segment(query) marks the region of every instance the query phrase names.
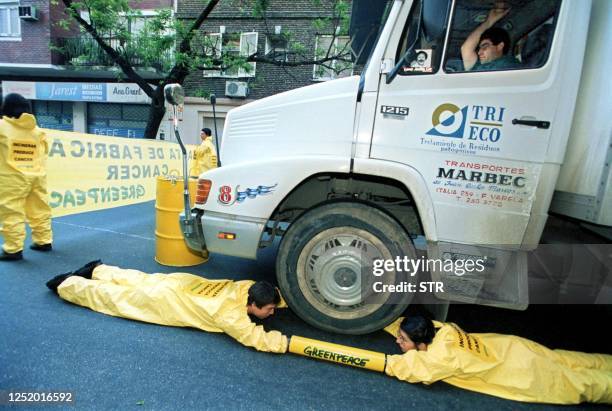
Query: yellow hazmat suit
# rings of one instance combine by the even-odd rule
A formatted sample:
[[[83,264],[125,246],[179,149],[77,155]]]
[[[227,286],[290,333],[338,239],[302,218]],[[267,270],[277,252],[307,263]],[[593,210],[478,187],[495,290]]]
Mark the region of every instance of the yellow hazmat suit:
[[[109,315],[169,326],[191,327],[211,332],[224,332],[244,345],[263,351],[278,353],[287,352],[288,338],[277,331],[266,332],[263,327],[252,322],[247,312],[248,290],[254,281],[211,280],[185,273],[161,274],[147,274],[134,270],[105,265],[95,267],[91,280],[77,276],[72,276],[63,281],[57,289],[60,297],[68,301]]]
[[[52,243],[51,218],[51,210],[48,204],[48,198],[46,178],[46,160],[48,152],[48,146],[45,133],[37,127],[35,117],[30,114],[24,113],[17,119],[5,116],[0,121],[0,218],[1,232],[4,238],[3,250],[9,253],[16,253],[23,249],[25,234],[25,222],[27,218],[32,230],[32,238],[34,243],[39,245]]]
[[[198,176],[202,173],[209,170],[217,167],[217,157],[216,150],[212,142],[212,137],[206,137],[200,145],[195,149],[194,154],[194,163],[191,172],[191,176]]]
[[[461,388],[518,401],[566,404],[586,402],[612,403],[612,355],[590,354],[560,350],[552,350],[534,342],[520,337],[496,334],[468,334],[452,323],[433,322],[437,332],[426,351],[411,350],[401,355],[388,356],[385,372],[389,375],[408,382],[429,384],[440,380]],[[400,319],[384,329],[396,336],[399,328]]]

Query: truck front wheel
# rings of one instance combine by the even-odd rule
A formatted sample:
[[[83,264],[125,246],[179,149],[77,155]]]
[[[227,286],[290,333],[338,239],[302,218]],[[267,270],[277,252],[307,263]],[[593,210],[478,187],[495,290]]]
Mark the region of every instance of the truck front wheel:
[[[373,283],[380,279],[372,274],[372,265],[375,260],[393,260],[397,257],[416,258],[416,253],[410,237],[394,219],[379,209],[359,203],[349,203],[343,202],[324,205],[306,212],[290,226],[281,243],[277,260],[277,277],[283,296],[291,308],[305,321],[319,328],[335,332],[351,334],[362,334],[378,330],[391,322],[403,312],[411,300],[411,293],[374,292]],[[385,272],[386,283],[398,283],[407,279],[404,272]]]

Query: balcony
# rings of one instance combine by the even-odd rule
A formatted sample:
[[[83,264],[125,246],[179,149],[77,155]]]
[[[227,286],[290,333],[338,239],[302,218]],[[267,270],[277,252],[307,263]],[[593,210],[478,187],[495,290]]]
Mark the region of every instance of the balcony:
[[[53,40],[53,58],[54,64],[70,66],[77,68],[102,69],[114,66],[112,60],[102,49],[94,39],[88,36],[67,38],[57,38]],[[128,41],[116,38],[105,38],[109,45],[119,52],[135,68],[145,70],[152,70],[162,73],[168,72],[174,64],[174,51],[170,46],[162,50],[149,39],[142,37],[134,37]]]

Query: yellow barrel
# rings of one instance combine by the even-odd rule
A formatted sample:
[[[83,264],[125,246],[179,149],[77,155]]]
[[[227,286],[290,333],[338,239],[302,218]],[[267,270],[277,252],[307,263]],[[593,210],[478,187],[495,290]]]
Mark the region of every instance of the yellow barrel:
[[[184,211],[183,196],[183,180],[180,178],[161,176],[157,178],[156,195],[156,228],[155,232],[156,238],[156,249],[155,260],[159,263],[163,265],[180,267],[196,265],[208,261],[208,254],[206,251],[204,256],[197,253],[188,248],[185,242],[179,223],[179,214]],[[193,207],[197,185],[197,179],[189,179],[189,186],[191,205]]]
[[[297,336],[291,336],[289,347],[289,352],[300,355],[356,367],[359,368],[369,369],[375,371],[384,372],[386,361],[386,355],[383,353],[355,348]]]

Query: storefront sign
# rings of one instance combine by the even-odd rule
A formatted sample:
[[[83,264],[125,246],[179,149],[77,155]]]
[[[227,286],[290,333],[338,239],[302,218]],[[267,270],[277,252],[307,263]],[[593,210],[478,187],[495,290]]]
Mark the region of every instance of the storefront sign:
[[[18,93],[29,99],[59,101],[111,102],[122,103],[150,103],[150,99],[138,85],[134,83],[85,83],[63,82],[34,82],[2,81],[3,94]]]

